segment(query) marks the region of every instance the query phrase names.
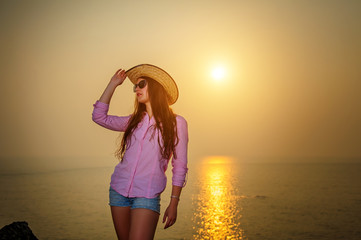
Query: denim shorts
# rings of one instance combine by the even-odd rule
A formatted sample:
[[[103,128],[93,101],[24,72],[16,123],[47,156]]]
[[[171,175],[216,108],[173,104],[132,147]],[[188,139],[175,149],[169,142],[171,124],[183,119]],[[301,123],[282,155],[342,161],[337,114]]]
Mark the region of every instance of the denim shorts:
[[[156,212],[160,215],[160,196],[159,196],[155,198],[132,197],[126,197],[122,195],[117,192],[111,187],[109,189],[109,205],[111,206],[126,207],[131,207],[131,209],[140,208],[150,209],[151,210]]]

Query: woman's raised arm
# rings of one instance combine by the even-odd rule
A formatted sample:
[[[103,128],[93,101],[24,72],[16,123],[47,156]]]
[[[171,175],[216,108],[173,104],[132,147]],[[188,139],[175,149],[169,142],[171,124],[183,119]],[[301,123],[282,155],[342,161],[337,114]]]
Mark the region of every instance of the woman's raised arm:
[[[117,86],[121,85],[124,81],[127,76],[125,72],[125,70],[119,69],[113,76],[110,81],[100,98],[99,101],[104,103],[109,104],[113,94]]]
[[[125,131],[130,116],[123,117],[108,115],[109,104],[116,87],[122,84],[127,76],[124,70],[120,69],[114,74],[109,83],[98,101],[93,105],[94,107],[93,111],[92,116],[93,121],[102,126],[109,129],[117,131]]]

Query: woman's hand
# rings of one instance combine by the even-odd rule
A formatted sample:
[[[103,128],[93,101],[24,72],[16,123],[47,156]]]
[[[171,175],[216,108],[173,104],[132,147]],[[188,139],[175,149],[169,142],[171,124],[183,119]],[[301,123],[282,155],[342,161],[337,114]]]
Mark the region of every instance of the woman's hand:
[[[177,214],[177,204],[173,204],[171,203],[166,210],[164,214],[163,220],[163,224],[166,221],[164,228],[165,229],[171,226],[176,222]]]
[[[109,104],[113,94],[117,86],[121,85],[124,81],[127,76],[125,72],[125,70],[119,69],[113,76],[107,86],[100,98],[99,101],[104,103]]]
[[[114,77],[112,77],[110,82],[116,85],[117,86],[122,84],[127,76],[125,72],[125,70],[121,69],[120,69],[112,76]]]

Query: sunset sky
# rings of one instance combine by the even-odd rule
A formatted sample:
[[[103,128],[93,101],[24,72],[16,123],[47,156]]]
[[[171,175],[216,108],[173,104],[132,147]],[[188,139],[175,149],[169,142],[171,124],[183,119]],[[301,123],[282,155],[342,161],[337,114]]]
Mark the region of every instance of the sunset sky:
[[[119,68],[128,69],[140,63],[154,64],[168,71],[179,85],[180,97],[172,109],[187,119],[189,128],[189,161],[196,161],[205,156],[213,155],[230,156],[241,161],[258,161],[263,158],[270,161],[356,161],[361,157],[361,1],[312,1],[158,1],[5,1],[0,1],[1,95],[1,130],[0,173],[32,169],[110,166],[116,164],[113,155],[119,134],[100,127],[91,120],[92,105],[100,96],[114,72]],[[131,114],[133,108],[134,98],[131,82],[127,80],[117,90],[111,102],[110,113],[117,115]],[[215,79],[212,73],[217,68],[223,68],[223,78]]]

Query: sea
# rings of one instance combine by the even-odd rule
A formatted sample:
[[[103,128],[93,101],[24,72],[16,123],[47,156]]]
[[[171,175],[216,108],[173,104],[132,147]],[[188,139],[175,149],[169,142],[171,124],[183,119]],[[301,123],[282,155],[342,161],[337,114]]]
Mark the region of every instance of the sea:
[[[298,240],[310,239],[349,240],[361,239],[361,163],[273,162],[242,162],[237,159],[223,156],[211,156],[189,164],[189,172],[186,185],[182,192],[178,210],[177,223],[166,230],[161,220],[170,200],[171,180],[171,172],[168,168],[168,186],[161,196],[161,214],[154,239],[201,239]],[[39,240],[82,239],[116,239],[108,203],[108,191],[110,178],[114,167],[99,167],[93,168],[17,174],[0,174],[0,228],[15,221],[26,221]]]

